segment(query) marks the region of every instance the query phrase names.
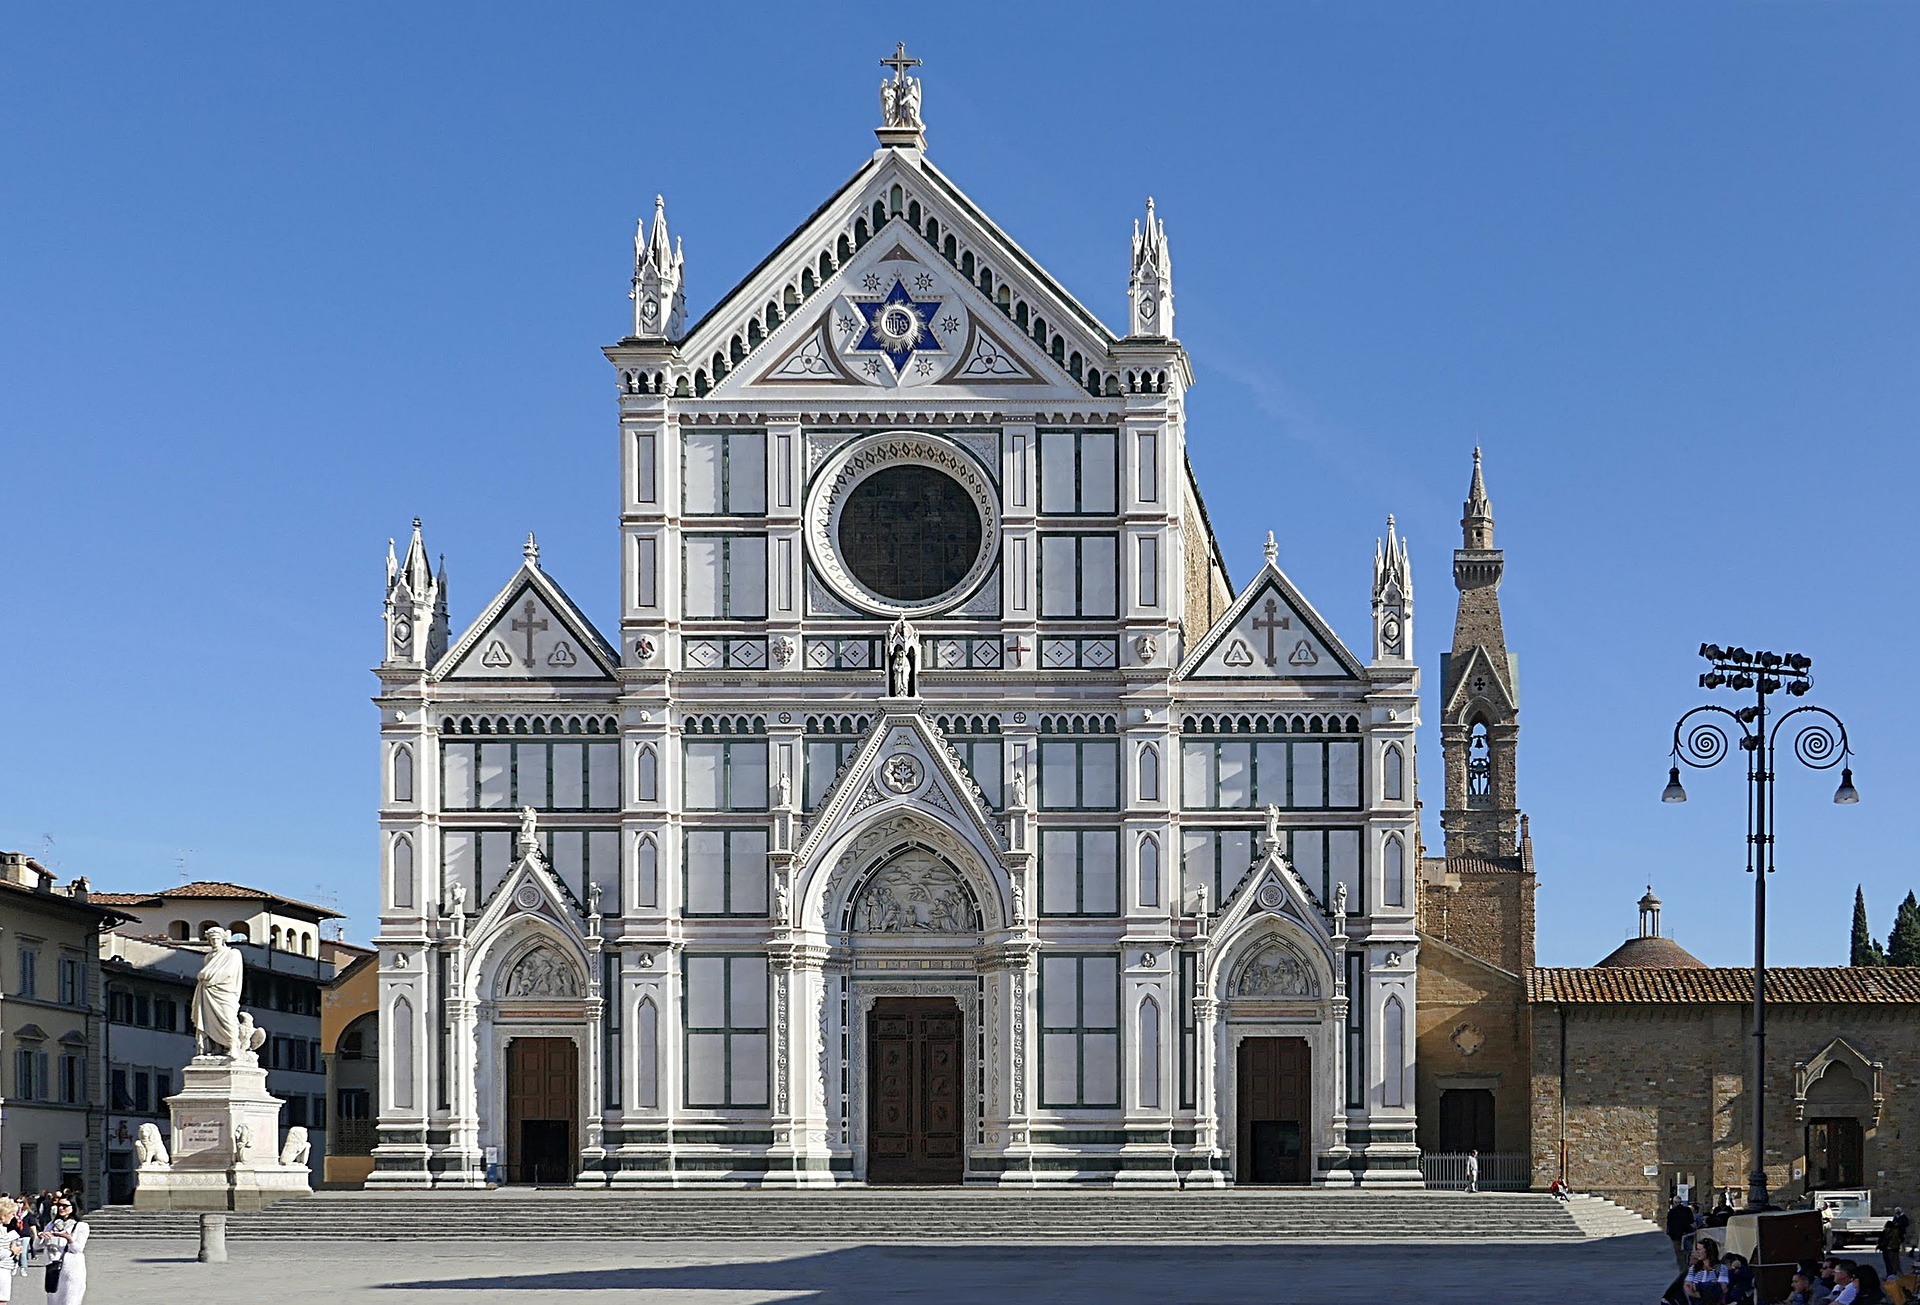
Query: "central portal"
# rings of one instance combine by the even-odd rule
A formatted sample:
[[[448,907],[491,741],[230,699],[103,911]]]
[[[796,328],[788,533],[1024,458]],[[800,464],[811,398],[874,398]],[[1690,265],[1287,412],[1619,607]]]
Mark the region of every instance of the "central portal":
[[[1307,1162],[1309,1147],[1310,1050],[1304,1038],[1248,1037],[1239,1045],[1237,1085],[1237,1178],[1242,1184],[1306,1184],[1310,1178]]]
[[[576,1046],[571,1038],[515,1037],[507,1046],[507,1181],[511,1183],[571,1184],[576,1172],[575,1123],[579,1108]]]
[[[869,1016],[869,1139],[867,1181],[873,1184],[956,1184],[962,1181],[964,1168],[964,1114],[961,1095],[964,1081],[963,1017],[955,1001],[944,998],[885,998],[877,1001]]]

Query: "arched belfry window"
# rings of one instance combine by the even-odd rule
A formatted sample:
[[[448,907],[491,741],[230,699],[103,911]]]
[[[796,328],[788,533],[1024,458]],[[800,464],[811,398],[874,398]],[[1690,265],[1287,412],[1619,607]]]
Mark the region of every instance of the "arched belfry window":
[[[1485,721],[1476,720],[1470,728],[1467,746],[1467,796],[1469,806],[1491,806],[1493,802],[1490,745],[1489,733]]]

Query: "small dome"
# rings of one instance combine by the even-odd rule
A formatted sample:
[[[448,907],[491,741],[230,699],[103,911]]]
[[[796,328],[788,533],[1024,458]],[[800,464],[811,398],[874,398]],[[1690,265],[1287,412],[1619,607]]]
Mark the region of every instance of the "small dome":
[[[1598,963],[1599,967],[1680,969],[1708,968],[1703,963],[1670,938],[1650,936],[1631,938]]]

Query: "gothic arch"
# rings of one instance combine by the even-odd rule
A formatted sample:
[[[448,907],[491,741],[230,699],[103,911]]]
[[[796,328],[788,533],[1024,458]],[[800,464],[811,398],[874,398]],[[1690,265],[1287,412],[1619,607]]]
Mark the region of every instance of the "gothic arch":
[[[827,932],[841,932],[851,927],[850,908],[876,872],[910,848],[919,848],[941,859],[958,876],[982,934],[1007,927],[1012,921],[1009,880],[997,857],[990,864],[966,834],[932,814],[913,808],[882,808],[872,820],[860,824],[824,848],[800,871],[795,893],[797,926]]]
[[[578,940],[543,916],[518,913],[471,946],[463,978],[468,994],[484,1000],[499,999],[514,968],[538,948],[546,947],[571,966],[576,979],[577,994],[559,1000],[585,1000],[594,974],[588,956]]]
[[[1835,1038],[1809,1061],[1796,1062],[1794,1099],[1797,1118],[1804,1119],[1810,1099],[1821,1096],[1820,1087],[1827,1086],[1829,1094],[1844,1088],[1848,1078],[1860,1089],[1855,1095],[1871,1100],[1871,1123],[1878,1123],[1884,1100],[1884,1062],[1869,1059],[1842,1038]]]
[[[1322,942],[1291,917],[1261,912],[1244,917],[1237,926],[1217,941],[1203,983],[1203,990],[1219,1002],[1278,999],[1317,1002],[1331,999],[1335,977],[1332,962]],[[1274,992],[1240,991],[1255,963],[1271,965],[1284,958],[1297,962],[1303,969],[1308,992],[1286,996]],[[1265,954],[1278,947],[1283,955],[1269,960]]]

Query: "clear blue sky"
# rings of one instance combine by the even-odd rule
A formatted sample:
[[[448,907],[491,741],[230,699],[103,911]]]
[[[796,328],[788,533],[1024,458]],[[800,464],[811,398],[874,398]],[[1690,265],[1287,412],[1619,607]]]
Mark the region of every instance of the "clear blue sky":
[[[1591,963],[1634,929],[1633,900],[1656,883],[1673,933],[1709,962],[1741,964],[1751,947],[1738,774],[1696,776],[1688,807],[1659,805],[1672,719],[1698,698],[1694,649],[1704,638],[1813,654],[1818,696],[1852,724],[1863,805],[1833,808],[1828,776],[1784,777],[1773,956],[1797,964],[1842,961],[1854,883],[1866,884],[1878,934],[1920,874],[1906,815],[1920,776],[1914,697],[1891,680],[1920,635],[1909,511],[1920,400],[1920,7],[1888,4],[1124,5],[883,8],[701,5],[14,6],[0,48],[5,289],[0,294],[0,470],[9,554],[0,653],[0,840],[116,890],[171,883],[181,848],[191,873],[336,898],[365,939],[374,896],[375,690],[385,545],[418,513],[450,563],[457,628],[506,580],[532,527],[549,568],[605,627],[616,623],[615,389],[599,347],[624,332],[632,223],[661,190],[686,249],[696,316],[805,216],[872,150],[880,59],[901,38],[924,59],[931,157],[1094,310],[1123,328],[1129,225],[1151,192],[1172,236],[1179,332],[1195,361],[1190,450],[1237,578],[1250,576],[1271,527],[1286,567],[1350,643],[1364,647],[1372,540],[1390,511],[1413,539],[1420,656],[1432,691],[1453,615],[1449,566],[1473,443],[1485,444],[1524,695],[1521,795],[1537,836],[1542,962]],[[1438,804],[1438,749],[1425,747],[1420,780]]]

